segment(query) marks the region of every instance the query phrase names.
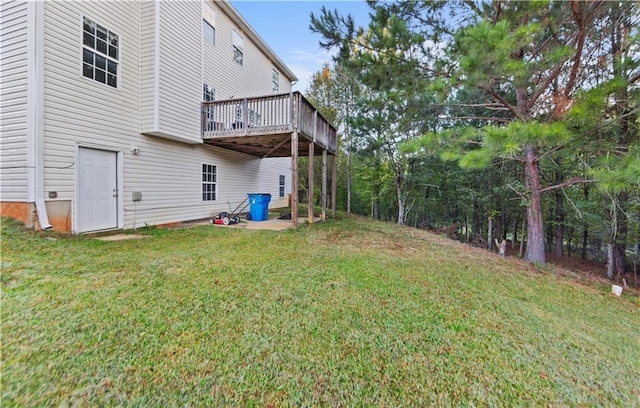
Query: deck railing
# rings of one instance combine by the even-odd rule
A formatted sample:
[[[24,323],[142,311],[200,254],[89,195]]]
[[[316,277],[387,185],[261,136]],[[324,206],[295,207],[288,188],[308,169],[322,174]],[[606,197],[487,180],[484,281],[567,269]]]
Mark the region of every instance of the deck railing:
[[[295,129],[303,136],[333,153],[337,151],[337,137],[336,130],[301,93],[297,92],[279,94],[259,97],[224,100],[202,103],[202,138],[209,139],[245,136],[270,135],[292,133]]]

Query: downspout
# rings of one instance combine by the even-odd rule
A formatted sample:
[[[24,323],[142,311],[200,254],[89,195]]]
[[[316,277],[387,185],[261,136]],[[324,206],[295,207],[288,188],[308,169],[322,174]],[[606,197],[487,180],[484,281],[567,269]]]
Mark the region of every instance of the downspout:
[[[28,18],[30,29],[28,41],[28,94],[27,105],[28,113],[27,136],[28,164],[31,171],[28,177],[28,202],[34,202],[38,219],[41,229],[48,230],[52,228],[49,222],[44,199],[44,75],[44,2],[28,2]]]

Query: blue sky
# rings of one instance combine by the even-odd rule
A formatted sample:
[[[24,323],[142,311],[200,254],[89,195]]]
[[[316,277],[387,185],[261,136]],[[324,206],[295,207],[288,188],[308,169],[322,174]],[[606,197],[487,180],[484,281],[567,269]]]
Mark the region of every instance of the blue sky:
[[[304,91],[308,86],[308,80],[311,74],[319,70],[324,62],[331,59],[330,54],[319,47],[320,35],[312,33],[309,29],[311,11],[319,16],[322,5],[331,10],[336,8],[342,14],[352,14],[357,25],[367,24],[369,8],[364,0],[323,1],[303,0],[292,1],[254,0],[231,0],[231,3],[294,73],[300,81],[294,86],[294,90]]]

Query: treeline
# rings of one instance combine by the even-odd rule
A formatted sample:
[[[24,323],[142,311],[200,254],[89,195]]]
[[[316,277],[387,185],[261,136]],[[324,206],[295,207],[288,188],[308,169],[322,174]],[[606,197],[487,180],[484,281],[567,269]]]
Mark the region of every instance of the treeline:
[[[640,140],[638,108],[640,97],[640,9],[635,2],[370,2],[370,22],[357,27],[351,17],[323,8],[319,15],[311,15],[311,29],[321,35],[320,45],[335,51],[336,59],[314,75],[307,94],[331,121],[338,126],[340,135],[338,204],[347,211],[422,228],[438,230],[453,238],[480,246],[491,246],[494,239],[510,241],[528,261],[544,263],[547,253],[607,261],[609,278],[637,269],[640,255]]]

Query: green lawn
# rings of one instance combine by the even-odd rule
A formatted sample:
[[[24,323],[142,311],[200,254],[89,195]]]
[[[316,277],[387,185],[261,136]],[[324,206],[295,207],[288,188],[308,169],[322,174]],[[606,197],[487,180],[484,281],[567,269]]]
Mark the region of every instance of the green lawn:
[[[614,298],[608,286],[591,286],[559,276],[550,266],[542,270],[513,259],[505,259],[420,231],[357,218],[347,218],[283,232],[255,231],[209,226],[178,230],[152,229],[141,231],[151,237],[134,241],[104,242],[84,237],[64,237],[23,231],[14,221],[2,220],[2,406],[69,405],[132,405],[143,406],[222,405],[356,405],[360,406],[489,405],[640,405],[640,300],[629,293]]]

